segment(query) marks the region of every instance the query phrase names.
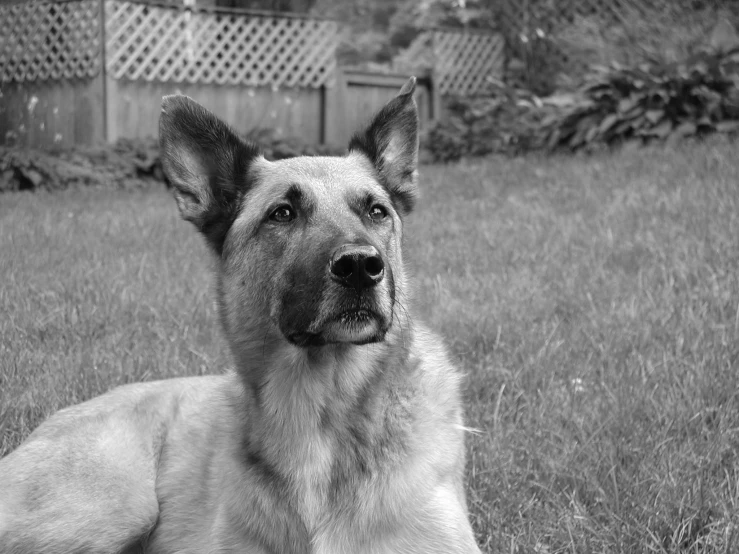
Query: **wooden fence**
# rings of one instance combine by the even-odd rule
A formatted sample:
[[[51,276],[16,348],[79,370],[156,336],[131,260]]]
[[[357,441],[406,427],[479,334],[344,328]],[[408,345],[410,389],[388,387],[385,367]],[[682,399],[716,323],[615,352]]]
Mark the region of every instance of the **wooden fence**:
[[[74,2],[0,5],[0,143],[45,146],[53,144],[89,143],[104,139],[104,128],[101,108],[104,102],[104,90],[101,28],[102,12],[100,0],[83,0]]]
[[[196,98],[239,129],[247,130],[256,126],[269,126],[312,142],[325,141],[325,130],[320,115],[327,88],[334,83],[336,59],[334,50],[339,39],[335,21],[218,10],[195,10],[118,0],[77,0],[65,2],[37,2],[0,6],[0,138],[3,143],[39,146],[86,144],[123,137],[156,136],[160,100],[163,95],[179,92]]]
[[[178,92],[189,95],[244,132],[257,128],[272,128],[284,136],[298,136],[307,142],[344,144],[355,127],[397,92],[408,75],[382,74],[338,69],[335,52],[339,39],[338,23],[331,20],[213,8],[191,9],[136,0],[60,0],[0,5],[0,144],[32,147],[67,146],[156,135],[161,96]],[[498,48],[498,43],[485,36],[444,35],[438,32],[431,34],[441,65],[420,77],[418,97],[422,126],[440,115],[439,95],[448,92],[473,93],[488,73],[496,71],[488,53]]]
[[[106,14],[107,138],[156,136],[160,97],[176,92],[192,96],[241,131],[259,127],[271,127],[287,135],[297,135],[310,142],[325,142],[326,138],[320,116],[328,86],[333,84],[336,63],[335,48],[338,42],[338,25],[332,21],[226,11],[194,11],[168,7],[106,0]]]
[[[237,12],[197,11],[123,1],[106,0],[106,69],[111,78],[117,79],[225,85],[318,88],[330,82],[335,64],[335,48],[338,41],[337,22],[297,17],[249,15]]]

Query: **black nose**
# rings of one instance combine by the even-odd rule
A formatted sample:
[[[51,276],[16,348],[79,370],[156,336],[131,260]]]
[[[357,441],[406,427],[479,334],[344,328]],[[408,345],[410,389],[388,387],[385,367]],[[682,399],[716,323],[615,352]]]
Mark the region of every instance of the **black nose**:
[[[358,292],[372,287],[379,283],[384,278],[384,263],[378,251],[373,246],[365,245],[345,245],[336,249],[331,257],[330,268],[330,273],[333,280],[346,287],[355,288]]]

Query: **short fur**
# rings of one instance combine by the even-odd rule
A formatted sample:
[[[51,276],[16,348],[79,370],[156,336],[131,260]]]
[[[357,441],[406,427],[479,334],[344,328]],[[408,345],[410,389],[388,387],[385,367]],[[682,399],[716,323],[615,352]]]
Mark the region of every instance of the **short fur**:
[[[160,127],[162,159],[183,217],[200,229],[215,254],[219,314],[237,370],[223,375],[177,379],[124,386],[85,403],[62,410],[39,427],[23,445],[0,461],[0,554],[94,552],[306,554],[479,553],[467,515],[464,486],[465,449],[460,379],[438,339],[407,313],[408,288],[401,252],[402,216],[411,211],[416,196],[417,120],[412,79],[362,133],[356,134],[345,157],[302,157],[269,163],[221,121],[185,96],[165,97]]]

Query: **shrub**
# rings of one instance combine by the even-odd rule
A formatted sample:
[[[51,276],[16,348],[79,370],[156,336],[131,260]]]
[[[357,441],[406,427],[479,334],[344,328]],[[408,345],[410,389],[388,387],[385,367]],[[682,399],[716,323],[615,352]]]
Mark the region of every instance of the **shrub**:
[[[43,151],[24,149],[0,148],[0,191],[6,191],[41,188],[49,190],[60,189],[78,185],[124,188],[144,186],[147,182],[160,181],[164,178],[159,160],[157,144],[154,139],[131,140],[122,139],[113,145],[103,145],[91,147],[77,147],[72,149]]]
[[[478,156],[493,153],[502,153],[512,155],[541,148],[546,144],[546,137],[542,128],[563,109],[550,100],[543,100],[526,90],[509,87],[497,81],[494,85],[494,93],[489,97],[471,99],[451,98],[446,105],[448,117],[444,120],[433,124],[422,139],[422,145],[430,154],[431,160],[439,162],[455,161],[464,156]]]
[[[613,144],[631,140],[641,143],[657,140],[673,141],[688,136],[700,135],[712,132],[732,132],[739,129],[739,47],[725,52],[698,52],[683,62],[646,62],[634,68],[625,68],[616,63],[609,68],[601,68],[595,71],[581,90],[576,106],[562,115],[548,120],[542,130],[547,136],[547,146],[551,149],[564,148],[574,150],[589,147],[597,143]]]
[[[117,188],[143,187],[167,182],[161,166],[158,147],[156,138],[132,139],[123,138],[112,144],[45,151],[0,147],[0,192],[29,189],[56,190],[78,185]],[[329,155],[343,153],[339,149],[324,145],[313,145],[296,138],[278,137],[273,129],[255,129],[246,134],[245,138],[259,145],[265,157],[272,160],[304,155]]]

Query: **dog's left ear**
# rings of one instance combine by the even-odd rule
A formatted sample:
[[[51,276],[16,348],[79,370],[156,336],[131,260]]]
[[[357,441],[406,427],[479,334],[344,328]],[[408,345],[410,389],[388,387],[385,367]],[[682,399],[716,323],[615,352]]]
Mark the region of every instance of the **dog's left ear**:
[[[349,150],[362,153],[368,157],[375,167],[382,183],[390,193],[393,201],[403,214],[412,211],[417,195],[418,131],[418,116],[416,104],[413,97],[416,85],[416,77],[411,77],[396,97],[383,107],[365,130],[354,135],[349,144]]]

